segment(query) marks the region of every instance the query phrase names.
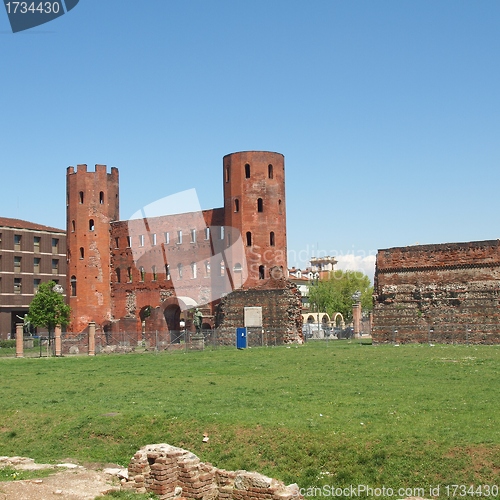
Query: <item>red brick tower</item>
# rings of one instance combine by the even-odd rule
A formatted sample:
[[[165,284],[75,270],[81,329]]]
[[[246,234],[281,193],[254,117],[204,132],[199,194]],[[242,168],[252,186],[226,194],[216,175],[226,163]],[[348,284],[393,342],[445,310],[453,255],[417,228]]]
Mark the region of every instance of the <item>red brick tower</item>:
[[[287,276],[287,255],[284,156],[280,153],[257,151],[231,153],[223,158],[224,178],[224,197],[225,225],[239,230],[245,246],[248,270],[247,286],[258,284],[259,280],[268,279],[273,269],[273,277]]]
[[[67,168],[67,297],[72,311],[69,331],[78,333],[85,329],[90,321],[95,321],[99,326],[111,319],[111,292],[110,288],[111,266],[110,241],[110,222],[119,219],[119,183],[118,168],[112,167],[109,175],[105,165],[96,165],[95,172],[87,172],[87,165],[78,165],[76,170],[72,167]]]

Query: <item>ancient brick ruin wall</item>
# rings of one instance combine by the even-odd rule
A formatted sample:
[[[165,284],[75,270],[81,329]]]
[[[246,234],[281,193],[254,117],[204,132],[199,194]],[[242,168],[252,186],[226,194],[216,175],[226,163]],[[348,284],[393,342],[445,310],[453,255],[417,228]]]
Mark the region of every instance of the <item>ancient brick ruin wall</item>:
[[[269,338],[281,339],[278,343],[302,342],[302,317],[301,296],[296,286],[286,279],[269,279],[259,287],[236,290],[222,299],[218,309],[217,321],[218,329],[218,337],[221,343],[234,345],[236,328],[245,326],[244,319],[244,308],[248,306],[257,307],[262,307],[262,314],[263,324],[262,328],[253,328],[268,333]]]
[[[128,467],[129,481],[122,483],[122,488],[132,490],[141,493],[151,492],[159,496],[160,500],[166,500],[174,498],[180,498],[200,500],[230,499],[239,500],[298,500],[302,498],[297,485],[286,486],[281,482],[254,472],[240,471],[228,471],[219,469],[208,463],[202,463],[197,456],[186,450],[165,444],[155,444],[143,447],[133,457]]]
[[[395,342],[500,343],[500,240],[476,242],[414,246],[380,250],[377,256],[374,292],[373,341],[378,343]]]

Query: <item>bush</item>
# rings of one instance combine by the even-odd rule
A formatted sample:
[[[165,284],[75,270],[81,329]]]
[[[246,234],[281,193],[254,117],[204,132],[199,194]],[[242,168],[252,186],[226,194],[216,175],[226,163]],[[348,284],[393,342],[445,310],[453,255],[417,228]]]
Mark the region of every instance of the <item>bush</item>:
[[[16,342],[14,338],[13,340],[0,340],[0,348],[13,348],[16,346]]]

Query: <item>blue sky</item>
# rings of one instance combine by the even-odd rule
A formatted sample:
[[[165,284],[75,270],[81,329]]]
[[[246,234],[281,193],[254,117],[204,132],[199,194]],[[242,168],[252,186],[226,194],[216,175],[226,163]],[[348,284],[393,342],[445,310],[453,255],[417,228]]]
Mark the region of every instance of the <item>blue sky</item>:
[[[496,1],[357,1],[319,0],[305,3],[292,0],[259,1],[82,0],[72,11],[52,22],[12,35],[6,13],[0,10],[0,158],[1,180],[0,215],[65,228],[65,175],[68,165],[101,163],[120,168],[121,219],[155,200],[186,189],[196,188],[203,209],[222,206],[222,156],[236,150],[266,150],[282,152],[286,157],[289,264],[304,266],[312,255],[337,254],[342,261],[370,272],[377,249],[415,244],[498,239],[500,140],[500,3]]]

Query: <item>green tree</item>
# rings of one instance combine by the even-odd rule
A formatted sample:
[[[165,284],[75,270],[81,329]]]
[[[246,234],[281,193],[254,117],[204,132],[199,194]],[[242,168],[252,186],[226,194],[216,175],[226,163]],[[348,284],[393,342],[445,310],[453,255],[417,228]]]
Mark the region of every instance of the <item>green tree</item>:
[[[331,273],[329,279],[316,282],[309,287],[309,301],[314,310],[327,312],[331,316],[335,313],[340,312],[343,316],[346,322],[352,321],[352,308],[353,302],[352,295],[357,291],[361,292],[361,306],[363,311],[372,310],[373,306],[372,296],[373,292],[373,286],[371,286],[369,278],[361,272],[336,270]]]
[[[56,284],[54,281],[39,284],[38,290],[30,305],[28,315],[28,319],[33,326],[46,327],[49,333],[53,332],[56,325],[65,325],[69,323],[70,313],[70,307],[66,305],[63,296],[55,290]]]

